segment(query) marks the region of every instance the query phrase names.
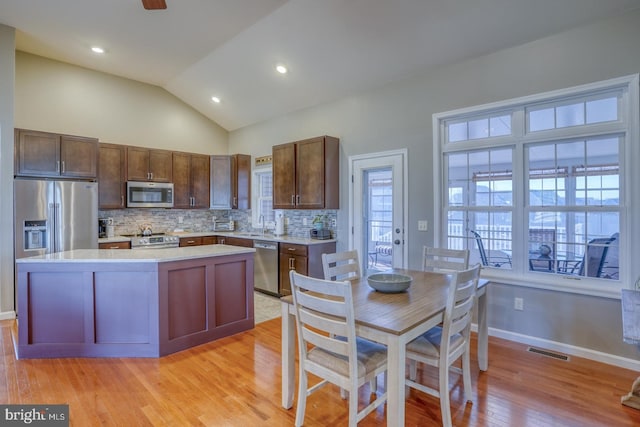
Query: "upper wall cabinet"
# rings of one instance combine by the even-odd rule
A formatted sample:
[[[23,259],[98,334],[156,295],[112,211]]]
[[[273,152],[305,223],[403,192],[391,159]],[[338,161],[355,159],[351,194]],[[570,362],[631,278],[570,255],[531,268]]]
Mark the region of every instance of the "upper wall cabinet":
[[[210,208],[210,159],[208,155],[203,155],[175,152],[173,154],[173,170],[174,196],[174,208]]]
[[[250,209],[251,191],[251,156],[242,154],[229,155],[217,155],[211,156],[211,209]]]
[[[167,150],[157,150],[131,146],[127,148],[127,180],[132,181],[172,182],[172,152]]]
[[[275,146],[272,147],[273,169],[273,209],[339,209],[339,139],[329,136],[323,136]]]
[[[99,143],[99,150],[98,177],[99,187],[99,209],[120,209],[126,207],[125,201],[126,189],[126,146],[106,143]]]
[[[93,138],[65,135],[21,129],[15,129],[15,174],[21,176],[68,178],[95,179],[97,175],[98,149],[98,140]]]

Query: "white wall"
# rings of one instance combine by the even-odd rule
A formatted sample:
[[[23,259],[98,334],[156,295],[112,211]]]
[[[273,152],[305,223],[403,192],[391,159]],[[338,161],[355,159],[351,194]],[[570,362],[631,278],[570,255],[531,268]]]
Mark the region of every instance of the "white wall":
[[[640,72],[640,11],[615,19],[602,22],[436,70],[368,92],[231,132],[229,142],[231,152],[249,152],[256,155],[268,154],[272,145],[328,133],[341,139],[341,205],[338,235],[342,248],[347,240],[346,231],[348,199],[347,158],[352,155],[407,147],[409,156],[409,222],[408,226],[410,267],[418,269],[422,245],[433,243],[433,232],[417,232],[417,220],[426,218],[433,224],[434,212],[434,181],[432,173],[432,115],[439,112],[523,96],[636,73]],[[516,334],[522,334],[594,351],[638,359],[638,349],[622,343],[620,300],[590,297],[496,284],[490,292],[490,326]],[[513,296],[525,297],[525,312],[513,313]]]
[[[14,302],[14,293],[13,234],[13,204],[7,201],[13,200],[13,125],[14,103],[14,61],[15,29],[0,24],[0,192],[2,199],[0,203],[0,250],[0,319],[13,318]]]
[[[16,52],[15,127],[71,134],[98,138],[103,142],[107,142],[207,154],[227,154],[228,132],[162,88],[94,71],[22,52]]]

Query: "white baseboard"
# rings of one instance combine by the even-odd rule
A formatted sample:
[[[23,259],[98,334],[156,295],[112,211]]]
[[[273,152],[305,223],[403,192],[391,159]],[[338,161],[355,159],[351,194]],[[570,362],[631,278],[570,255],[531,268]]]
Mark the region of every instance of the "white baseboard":
[[[583,358],[623,368],[640,371],[640,360],[631,359],[618,356],[594,350],[553,341],[494,328],[489,328],[489,335],[495,337],[512,341],[548,350],[559,352],[564,354]],[[472,330],[477,333],[477,325],[472,323]],[[489,353],[489,360],[492,358]]]
[[[6,320],[15,319],[16,317],[15,311],[8,311],[6,312],[0,312],[0,320]]]

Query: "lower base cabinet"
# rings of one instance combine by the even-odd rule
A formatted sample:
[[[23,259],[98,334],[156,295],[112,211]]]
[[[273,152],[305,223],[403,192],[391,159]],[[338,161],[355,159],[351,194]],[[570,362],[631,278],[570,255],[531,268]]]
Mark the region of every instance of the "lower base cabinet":
[[[292,269],[301,274],[317,278],[324,278],[321,255],[324,253],[334,253],[336,250],[336,242],[319,243],[307,245],[280,242],[279,246],[279,286],[281,295],[291,295],[291,289],[289,273]]]

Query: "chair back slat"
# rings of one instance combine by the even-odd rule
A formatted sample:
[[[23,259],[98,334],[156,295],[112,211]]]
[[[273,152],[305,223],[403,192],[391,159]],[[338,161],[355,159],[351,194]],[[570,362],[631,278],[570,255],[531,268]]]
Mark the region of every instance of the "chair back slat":
[[[458,250],[443,248],[439,248],[424,246],[423,249],[423,271],[442,272],[446,272],[459,271],[468,269],[469,255],[469,250]]]
[[[461,334],[465,340],[469,340],[471,322],[472,318],[472,314],[480,271],[480,264],[477,264],[472,268],[449,275],[450,285],[449,294],[444,316],[442,340],[441,345],[441,357],[448,357],[448,350],[451,338],[454,334]]]
[[[359,258],[356,250],[347,251],[329,254],[322,254],[322,260],[324,276],[325,280],[355,280],[361,277]]]
[[[303,331],[303,338],[305,342],[319,348],[321,348],[327,351],[347,357],[349,356],[349,343],[329,336],[322,335],[310,329],[305,328]]]

